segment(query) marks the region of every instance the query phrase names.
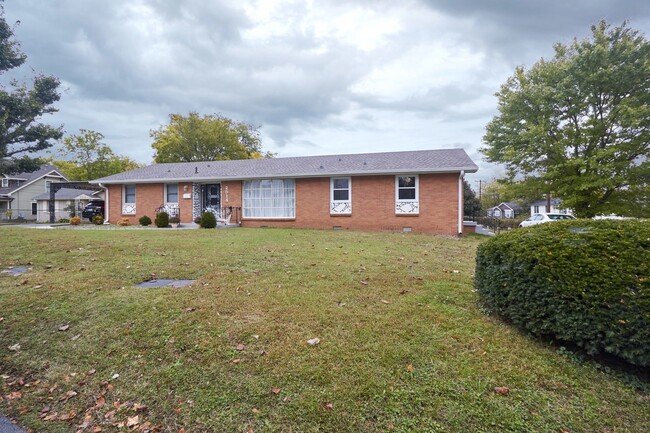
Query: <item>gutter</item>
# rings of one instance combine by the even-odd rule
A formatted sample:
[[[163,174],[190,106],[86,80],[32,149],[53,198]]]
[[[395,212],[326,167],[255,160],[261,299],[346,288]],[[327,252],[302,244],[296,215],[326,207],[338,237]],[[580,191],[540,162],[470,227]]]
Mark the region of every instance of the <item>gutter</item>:
[[[98,186],[99,186],[105,190],[105,195],[104,214],[104,224],[109,224],[109,208],[110,210],[109,202],[109,192],[108,187],[104,186],[101,182],[97,182]]]
[[[434,170],[430,169],[424,170],[420,169],[412,170],[405,168],[386,170],[350,171],[331,171],[319,173],[310,172],[306,173],[266,173],[258,175],[246,174],[248,175],[220,175],[216,173],[212,175],[204,176],[170,177],[115,179],[104,179],[89,181],[90,184],[120,184],[186,182],[229,181],[267,179],[318,178],[340,176],[371,176],[392,175],[415,174],[444,174],[455,173],[459,171],[471,173],[478,171],[478,167],[454,167]]]
[[[463,233],[463,211],[464,207],[463,198],[463,182],[465,171],[462,169],[459,175],[458,186],[458,233],[461,237]]]

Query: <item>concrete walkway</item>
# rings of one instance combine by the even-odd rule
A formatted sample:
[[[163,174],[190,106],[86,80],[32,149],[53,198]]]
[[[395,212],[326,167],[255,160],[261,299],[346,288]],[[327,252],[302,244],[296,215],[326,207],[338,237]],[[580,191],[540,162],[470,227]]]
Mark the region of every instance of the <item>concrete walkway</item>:
[[[26,433],[26,431],[12,423],[9,419],[4,416],[0,414],[0,433]]]

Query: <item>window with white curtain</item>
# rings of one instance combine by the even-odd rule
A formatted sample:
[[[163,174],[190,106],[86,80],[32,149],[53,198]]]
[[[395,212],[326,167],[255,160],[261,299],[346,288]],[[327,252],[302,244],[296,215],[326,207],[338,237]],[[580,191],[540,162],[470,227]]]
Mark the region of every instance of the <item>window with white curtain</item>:
[[[243,186],[243,217],[248,218],[295,218],[295,183],[294,179],[271,179],[269,180],[260,180],[244,181]]]

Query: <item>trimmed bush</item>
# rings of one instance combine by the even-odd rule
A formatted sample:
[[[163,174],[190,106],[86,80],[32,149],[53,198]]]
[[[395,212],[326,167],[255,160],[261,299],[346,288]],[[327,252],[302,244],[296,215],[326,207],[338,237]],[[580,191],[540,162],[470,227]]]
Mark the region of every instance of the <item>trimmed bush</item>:
[[[154,222],[157,228],[165,228],[169,226],[169,214],[166,212],[161,212],[156,215]]]
[[[92,222],[96,225],[102,225],[104,222],[104,218],[102,214],[96,214],[96,215],[92,217]]]
[[[146,215],[139,218],[139,224],[146,227],[147,226],[148,226],[152,223],[151,218]]]
[[[117,224],[120,226],[130,226],[130,220],[128,217],[124,217],[119,220],[118,220]]]
[[[76,216],[70,218],[69,223],[72,225],[79,225],[81,222],[81,218]]]
[[[214,214],[211,212],[205,212],[201,215],[200,226],[203,228],[215,228],[217,224],[216,218]]]
[[[559,339],[572,342],[583,348],[590,354],[604,352],[616,355],[631,363],[643,366],[650,366],[650,222],[641,220],[610,221],[575,220],[571,221],[547,223],[498,235],[478,247],[476,261],[475,287],[486,307],[535,335],[553,336]]]

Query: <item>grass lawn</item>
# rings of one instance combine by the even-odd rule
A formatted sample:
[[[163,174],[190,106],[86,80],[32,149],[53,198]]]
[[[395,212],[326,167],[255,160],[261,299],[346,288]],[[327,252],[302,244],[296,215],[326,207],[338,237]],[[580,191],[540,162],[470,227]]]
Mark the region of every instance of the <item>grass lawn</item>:
[[[582,360],[554,345],[529,338],[498,319],[480,312],[472,285],[475,251],[480,238],[448,239],[423,235],[268,229],[194,230],[37,230],[1,227],[0,269],[28,265],[32,270],[19,277],[0,275],[0,410],[34,431],[61,432],[161,431],[175,432],[650,432],[650,400],[647,383]],[[132,286],[153,277],[197,280],[191,287],[138,289]],[[496,394],[495,387],[508,387],[508,395]],[[321,340],[316,346],[306,342],[315,337]]]

